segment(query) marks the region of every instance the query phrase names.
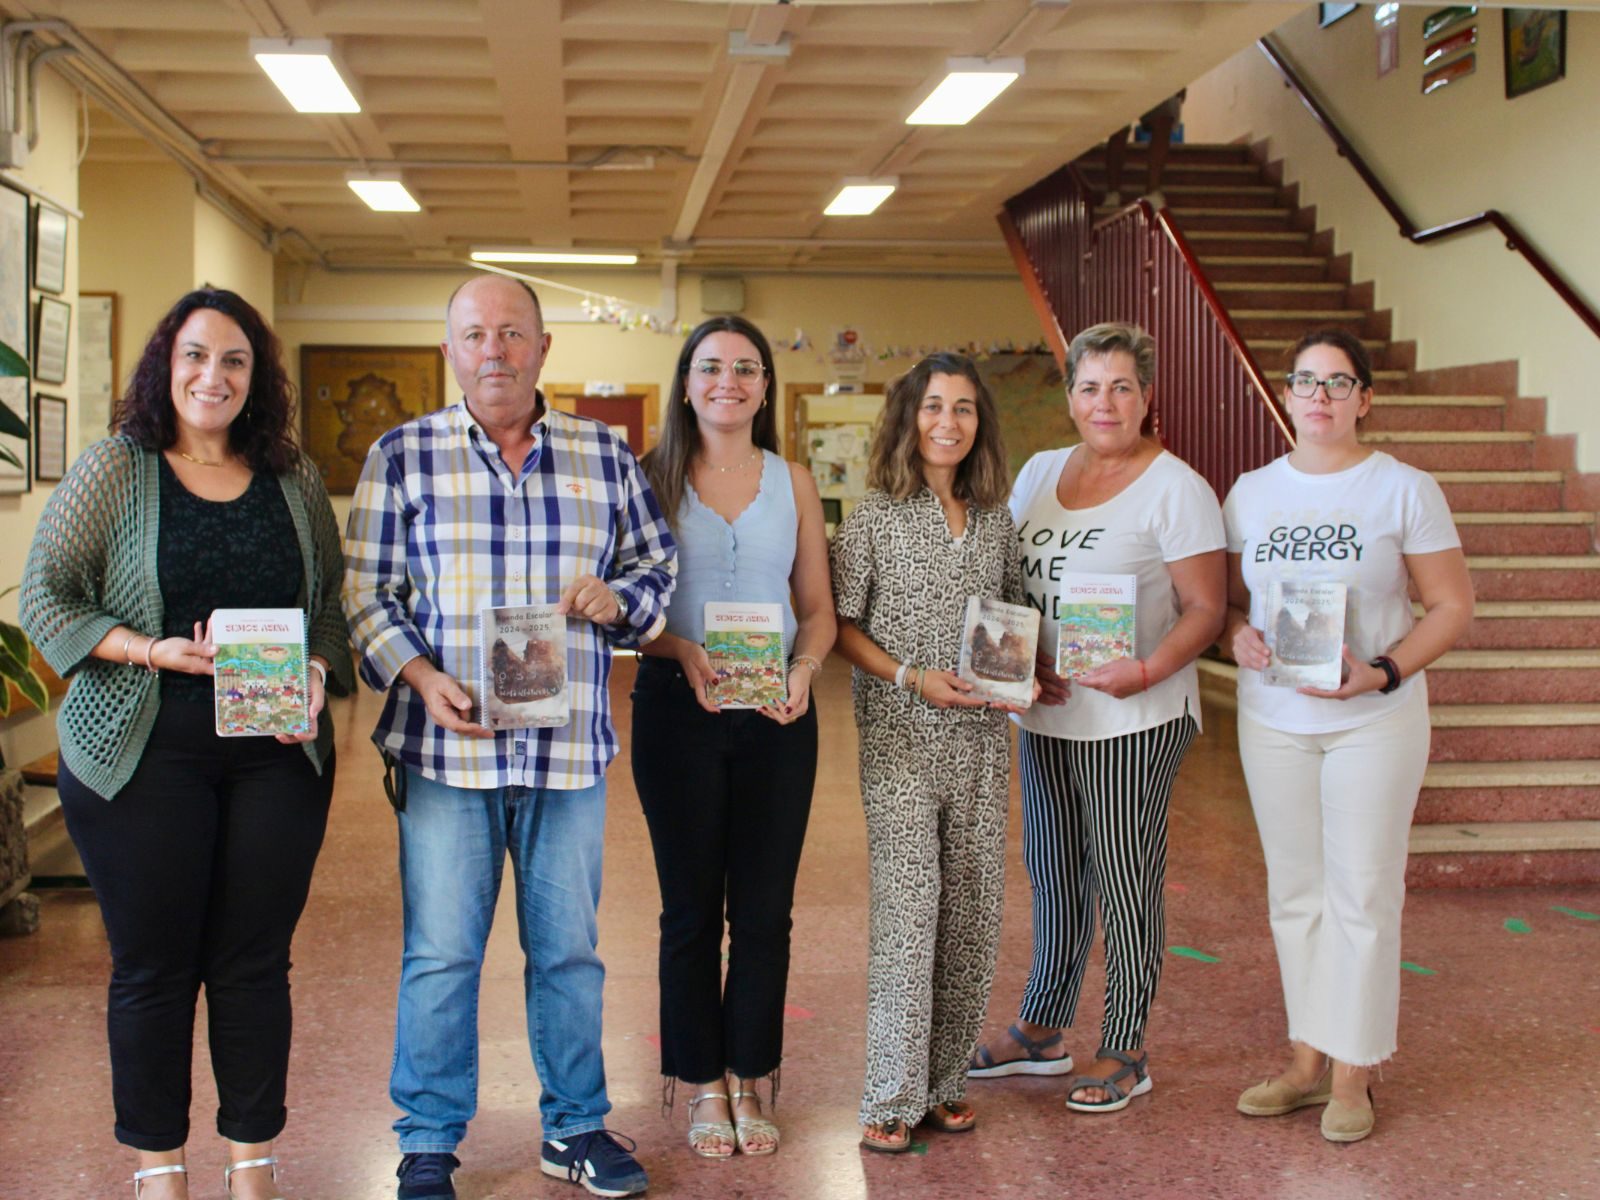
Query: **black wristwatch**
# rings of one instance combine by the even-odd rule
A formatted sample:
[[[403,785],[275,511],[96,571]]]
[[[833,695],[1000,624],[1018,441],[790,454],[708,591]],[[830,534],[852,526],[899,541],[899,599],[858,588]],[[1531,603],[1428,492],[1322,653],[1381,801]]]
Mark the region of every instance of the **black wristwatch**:
[[[1389,656],[1379,656],[1371,661],[1369,665],[1381,669],[1385,675],[1387,680],[1386,685],[1379,689],[1381,695],[1392,693],[1398,689],[1402,681],[1402,677],[1398,667]]]

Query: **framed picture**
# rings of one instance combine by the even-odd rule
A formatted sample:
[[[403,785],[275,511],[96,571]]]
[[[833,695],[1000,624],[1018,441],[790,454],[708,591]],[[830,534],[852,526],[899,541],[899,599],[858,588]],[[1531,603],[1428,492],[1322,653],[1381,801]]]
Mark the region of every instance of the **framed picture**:
[[[29,349],[29,198],[23,193],[0,183],[0,340],[27,360]],[[32,438],[0,434],[0,442],[22,466],[0,459],[0,494],[16,494],[28,491],[32,484],[28,466]],[[0,404],[4,404],[25,428],[28,422],[30,385],[28,378],[0,377]]]
[[[1477,42],[1478,28],[1475,24],[1430,43],[1424,48],[1423,67],[1431,67],[1460,51],[1474,47]]]
[[[34,396],[34,478],[40,481],[59,481],[63,476],[66,464],[67,418],[67,401],[63,398],[41,394]]]
[[[1476,65],[1476,53],[1472,52],[1456,58],[1429,71],[1423,76],[1421,90],[1423,95],[1429,95],[1459,79],[1475,73]]]
[[[36,323],[34,374],[37,382],[62,383],[66,380],[70,334],[71,305],[65,302],[42,296],[38,303]]]
[[[34,206],[34,221],[35,225],[33,282],[36,289],[56,295],[65,291],[68,230],[68,218],[65,213],[44,204]]]
[[[438,347],[309,345],[301,347],[301,380],[302,448],[320,468],[329,494],[352,494],[369,447],[383,432],[445,404],[445,362]]]
[[[112,410],[119,380],[117,348],[118,328],[117,294],[108,292],[80,292],[78,297],[77,406],[77,426],[80,446],[85,446],[109,433]]]
[[[1509,100],[1562,79],[1565,73],[1566,41],[1566,12],[1550,9],[1514,7],[1503,10],[1505,95]]]
[[[1454,5],[1440,9],[1428,15],[1423,21],[1423,38],[1429,40],[1439,33],[1469,18],[1476,16],[1478,9],[1476,4]]]
[[[1358,3],[1319,3],[1319,26],[1326,27],[1356,11]]]

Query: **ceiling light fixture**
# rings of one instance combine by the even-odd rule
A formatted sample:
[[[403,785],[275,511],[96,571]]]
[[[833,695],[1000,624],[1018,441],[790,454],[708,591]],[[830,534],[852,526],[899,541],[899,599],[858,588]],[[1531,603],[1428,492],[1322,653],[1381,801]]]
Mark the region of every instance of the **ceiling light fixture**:
[[[553,250],[513,249],[474,249],[469,257],[475,262],[574,265],[635,265],[638,261],[638,255],[631,253],[611,253]]]
[[[421,212],[421,206],[411,195],[397,173],[351,172],[346,177],[348,186],[374,211],[385,212]]]
[[[898,184],[898,177],[847,177],[838,193],[823,211],[826,216],[851,216],[872,214],[895,190]]]
[[[1023,58],[984,59],[978,58],[949,58],[946,64],[947,76],[905,121],[912,125],[965,125],[1024,73]]]
[[[325,39],[276,39],[254,38],[250,40],[250,51],[260,66],[299,113],[358,113],[362,109],[332,61],[332,41]]]

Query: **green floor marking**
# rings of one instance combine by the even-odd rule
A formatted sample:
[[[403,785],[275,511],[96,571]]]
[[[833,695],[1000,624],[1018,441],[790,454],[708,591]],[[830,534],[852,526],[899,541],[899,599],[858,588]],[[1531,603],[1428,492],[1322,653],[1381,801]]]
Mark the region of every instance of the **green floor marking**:
[[[1511,918],[1504,921],[1504,928],[1513,933],[1523,934],[1532,932],[1531,926],[1526,922],[1518,918]]]
[[[923,1142],[912,1142],[909,1152],[920,1155],[926,1155],[928,1147],[927,1143]]]
[[[1207,963],[1216,963],[1220,961],[1218,957],[1187,946],[1170,946],[1168,949],[1173,955]]]
[[[1402,969],[1416,974],[1428,976],[1434,975],[1438,972],[1434,970],[1409,961],[1402,961],[1401,966]]]
[[[1559,905],[1551,906],[1552,910],[1584,921],[1600,921],[1600,914],[1585,911]]]

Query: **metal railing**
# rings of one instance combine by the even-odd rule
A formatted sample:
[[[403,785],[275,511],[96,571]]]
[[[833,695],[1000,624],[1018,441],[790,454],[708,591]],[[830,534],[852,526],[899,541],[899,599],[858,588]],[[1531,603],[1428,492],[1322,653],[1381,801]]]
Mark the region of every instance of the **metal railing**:
[[[1520,254],[1594,334],[1600,337],[1600,314],[1569,284],[1506,215],[1493,209],[1424,229],[1415,224],[1280,51],[1268,38],[1261,38],[1257,45],[1333,143],[1339,156],[1345,158],[1395,222],[1401,236],[1415,244],[1422,245],[1481,227],[1492,227],[1503,236],[1507,249]]]
[[[1059,362],[1072,335],[1091,324],[1113,320],[1133,322],[1147,330],[1157,342],[1157,372],[1153,395],[1156,434],[1169,451],[1186,461],[1223,497],[1238,475],[1267,463],[1294,444],[1289,426],[1272,388],[1170,213],[1141,199],[1096,223],[1093,219],[1094,190],[1070,164],[1005,202],[999,220],[1034,304]]]

